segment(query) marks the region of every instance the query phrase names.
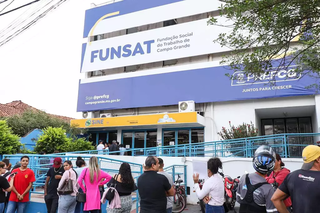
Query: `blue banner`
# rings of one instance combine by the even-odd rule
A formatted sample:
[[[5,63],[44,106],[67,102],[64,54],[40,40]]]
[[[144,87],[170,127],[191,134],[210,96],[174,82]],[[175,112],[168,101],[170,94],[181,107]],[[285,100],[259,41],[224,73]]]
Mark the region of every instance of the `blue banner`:
[[[312,84],[319,83],[316,79],[309,76],[295,73],[292,69],[272,71],[260,76],[251,75],[245,76],[243,72],[234,72],[226,67],[220,66],[215,67],[161,74],[112,80],[100,82],[80,84],[78,100],[77,111],[86,111],[105,110],[127,108],[147,107],[178,104],[179,101],[193,100],[197,103],[231,101],[253,99],[272,98],[289,96],[312,95],[316,92],[314,88],[306,88]],[[233,80],[226,76],[227,72],[233,74]],[[270,79],[276,79],[276,84],[270,84]]]
[[[160,6],[177,2],[184,1],[182,0],[124,0],[122,1],[113,3],[87,10],[86,9],[85,16],[84,31],[83,36],[84,38],[88,37],[88,35],[91,29],[96,23],[99,19],[107,14],[112,13],[119,11],[119,14],[111,17],[110,18],[131,13],[148,9]]]

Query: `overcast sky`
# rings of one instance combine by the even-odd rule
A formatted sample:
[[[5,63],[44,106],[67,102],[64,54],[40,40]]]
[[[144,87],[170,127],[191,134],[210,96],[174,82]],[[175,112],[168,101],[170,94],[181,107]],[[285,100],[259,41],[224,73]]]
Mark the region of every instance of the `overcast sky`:
[[[7,103],[16,100],[20,100],[27,104],[50,113],[67,116],[75,118],[81,118],[81,114],[76,112],[78,84],[79,80],[84,76],[80,74],[81,46],[83,41],[82,37],[85,9],[89,8],[92,1],[84,0],[69,0],[57,9],[50,13],[35,25],[5,45],[0,47],[0,103]],[[8,15],[0,16],[0,30],[6,28],[11,21],[20,16],[25,10],[21,10]],[[20,0],[14,2],[11,7],[25,3],[32,0]],[[4,7],[0,3],[0,10]]]

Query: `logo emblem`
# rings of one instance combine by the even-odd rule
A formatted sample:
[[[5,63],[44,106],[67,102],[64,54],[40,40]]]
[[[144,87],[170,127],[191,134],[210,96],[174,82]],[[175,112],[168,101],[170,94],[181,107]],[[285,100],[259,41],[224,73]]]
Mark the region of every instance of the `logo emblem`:
[[[90,119],[86,121],[85,124],[86,127],[91,126],[92,122]]]
[[[28,175],[26,173],[25,178],[28,178]]]

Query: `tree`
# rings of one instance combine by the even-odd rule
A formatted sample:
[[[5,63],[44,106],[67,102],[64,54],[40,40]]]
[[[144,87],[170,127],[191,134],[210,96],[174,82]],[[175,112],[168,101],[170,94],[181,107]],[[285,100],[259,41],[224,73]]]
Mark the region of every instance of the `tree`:
[[[94,148],[91,143],[84,138],[78,139],[74,137],[67,137],[66,130],[61,127],[57,128],[51,127],[49,127],[44,129],[43,134],[41,135],[36,143],[35,151],[38,153],[43,152],[47,154],[57,152],[65,152],[80,151],[93,150]]]
[[[69,123],[63,120],[56,118],[52,117],[46,113],[42,111],[37,111],[27,110],[21,115],[15,115],[11,117],[6,118],[8,124],[12,129],[13,133],[18,135],[21,137],[25,136],[27,134],[31,131],[35,129],[43,129],[50,126],[51,127],[62,127],[66,129],[70,127]]]
[[[223,0],[224,4],[221,7],[221,15],[232,21],[234,28],[230,34],[224,33],[220,34],[216,41],[222,46],[227,46],[234,50],[232,53],[225,56],[221,63],[230,65],[234,71],[243,70],[246,76],[253,74],[260,75],[272,70],[279,71],[282,69],[286,69],[294,64],[299,65],[293,68],[296,72],[310,75],[314,77],[319,77],[320,69],[320,62],[319,58],[320,46],[320,1],[316,0],[261,0],[257,1],[249,0],[245,1],[241,0]],[[217,24],[219,19],[213,17],[208,24]],[[278,57],[276,65],[273,60]]]
[[[20,148],[22,144],[21,144],[18,136],[13,134],[12,133],[11,129],[8,126],[6,121],[2,120],[0,120],[0,153],[3,154],[14,154],[18,152],[19,152]]]

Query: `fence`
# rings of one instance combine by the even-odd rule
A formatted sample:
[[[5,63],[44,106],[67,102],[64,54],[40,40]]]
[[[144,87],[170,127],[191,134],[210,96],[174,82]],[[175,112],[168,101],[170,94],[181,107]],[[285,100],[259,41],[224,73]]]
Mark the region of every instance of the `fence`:
[[[300,157],[304,147],[310,144],[316,144],[320,139],[320,133],[291,133],[287,134],[281,134],[265,136],[261,136],[246,138],[228,140],[220,141],[206,142],[169,146],[165,146],[142,148],[135,148],[126,150],[127,155],[136,156],[150,156],[183,157],[202,157],[204,156],[209,157],[213,156],[226,157],[241,157],[250,158],[258,146],[263,145],[269,145],[273,147],[275,151],[285,158]],[[117,151],[113,152],[105,151],[90,150],[86,151],[72,152],[72,154],[103,154],[107,155],[118,154],[122,154],[123,151]],[[65,155],[67,153],[58,153],[61,155]]]

